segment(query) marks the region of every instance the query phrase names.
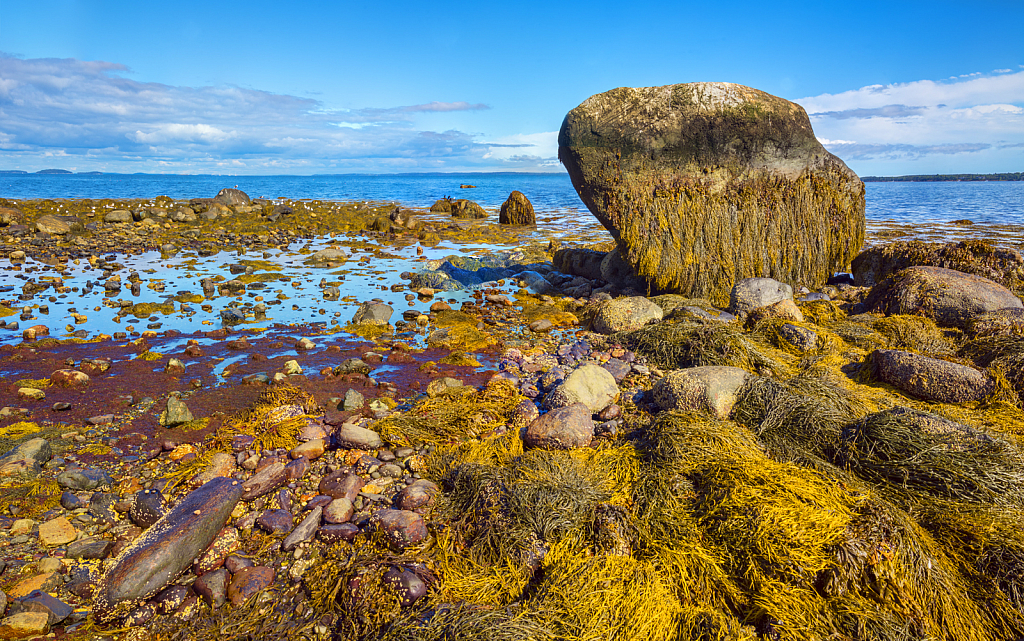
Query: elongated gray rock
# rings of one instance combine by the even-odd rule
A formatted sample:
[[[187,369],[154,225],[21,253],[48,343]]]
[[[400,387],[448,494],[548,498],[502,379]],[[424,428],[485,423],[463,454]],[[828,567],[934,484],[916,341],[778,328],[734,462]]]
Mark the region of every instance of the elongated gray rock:
[[[100,620],[109,621],[124,615],[134,604],[157,593],[188,568],[211,543],[227,522],[242,493],[242,483],[228,478],[218,476],[192,492],[172,510],[153,525],[122,552],[97,584],[94,601],[96,611]]]
[[[877,378],[909,394],[925,400],[952,403],[979,400],[994,390],[994,382],[986,373],[969,366],[898,350],[876,350],[869,357]]]
[[[799,105],[755,89],[731,83],[709,82],[638,88],[619,88],[592,96],[567,114],[559,133],[559,155],[581,199],[618,242],[623,258],[658,290],[707,299],[723,307],[733,284],[744,277],[765,276],[785,282],[820,285],[835,271],[842,271],[859,251],[865,232],[864,185],[854,172],[817,142],[807,114]]]

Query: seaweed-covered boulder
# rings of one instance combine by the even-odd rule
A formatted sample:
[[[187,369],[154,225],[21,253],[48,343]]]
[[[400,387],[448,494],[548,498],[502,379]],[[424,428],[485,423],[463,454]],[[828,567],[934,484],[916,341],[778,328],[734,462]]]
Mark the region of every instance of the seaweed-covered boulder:
[[[41,466],[52,458],[53,454],[49,441],[43,438],[34,438],[20,444],[16,447],[0,457],[0,478],[12,476],[38,476],[42,470]]]
[[[616,248],[605,255],[600,264],[600,275],[601,279],[620,288],[633,288],[639,291],[645,291],[649,289],[647,282],[638,276],[632,266],[623,259],[621,250]]]
[[[995,383],[987,374],[969,366],[899,350],[876,350],[869,356],[874,375],[880,380],[921,399],[946,403],[956,403],[978,400],[992,392]]]
[[[452,199],[449,197],[445,197],[434,202],[431,206],[429,210],[436,213],[450,213],[452,210]]]
[[[577,403],[552,410],[536,419],[527,426],[524,438],[525,443],[531,447],[553,450],[571,449],[589,446],[594,437],[594,425],[591,409],[582,403]]]
[[[1024,308],[1008,308],[977,315],[968,320],[964,331],[973,338],[996,336],[1024,336]]]
[[[748,372],[740,368],[727,366],[706,366],[676,370],[669,373],[657,382],[652,391],[655,402],[662,410],[685,410],[705,413],[719,419],[728,418],[737,402],[740,390],[751,376]]]
[[[9,207],[0,207],[0,227],[4,227],[11,224],[17,224],[21,223],[23,216],[22,212],[18,209]]]
[[[513,225],[532,225],[536,223],[533,205],[525,195],[518,191],[512,191],[508,198],[501,206],[499,216],[499,223]]]
[[[488,217],[486,212],[479,204],[467,199],[458,199],[451,202],[451,209],[452,217],[466,219],[482,219]]]
[[[922,315],[931,318],[940,326],[964,328],[974,316],[998,310],[1023,307],[1021,300],[1006,288],[991,280],[975,275],[938,267],[924,266],[915,266],[899,272],[874,287],[855,312],[870,311],[891,315],[900,314]]]
[[[306,258],[304,262],[309,263],[323,263],[332,262],[337,263],[346,262],[349,257],[345,252],[335,247],[328,247],[318,251]]]
[[[248,206],[251,202],[250,197],[244,192],[238,189],[232,188],[225,188],[220,190],[214,200],[224,205],[231,206]]]
[[[763,276],[811,285],[823,284],[832,273],[842,270],[858,252],[864,239],[864,184],[841,160],[828,152],[816,139],[805,111],[799,105],[751,88],[729,83],[692,83],[656,87],[616,89],[590,97],[566,116],[559,134],[559,156],[583,202],[618,241],[626,260],[658,289],[711,300],[722,306],[734,282],[746,276]]]
[[[992,280],[1008,288],[1021,289],[1024,284],[1024,259],[1019,252],[1013,249],[995,247],[991,242],[982,240],[969,240],[953,243],[930,243],[922,241],[898,241],[868,248],[852,260],[851,267],[855,285],[872,287],[904,269],[914,266],[935,266],[972,274]]]
[[[597,312],[592,323],[593,330],[599,333],[608,334],[623,331],[634,331],[650,323],[662,320],[664,311],[653,302],[641,296],[623,297],[607,301]]]

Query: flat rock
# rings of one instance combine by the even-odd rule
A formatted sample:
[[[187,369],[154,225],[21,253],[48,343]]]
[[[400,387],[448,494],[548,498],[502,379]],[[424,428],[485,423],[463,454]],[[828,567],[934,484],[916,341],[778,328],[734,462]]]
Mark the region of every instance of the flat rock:
[[[345,523],[351,519],[354,513],[354,508],[352,502],[344,496],[333,500],[323,508],[323,517],[325,522],[334,524]]]
[[[362,477],[350,471],[342,470],[338,470],[327,475],[320,482],[318,490],[320,494],[332,497],[333,499],[346,498],[353,503],[366,482]]]
[[[174,508],[128,546],[117,558],[98,583],[94,603],[101,618],[116,617],[121,606],[131,605],[158,592],[192,564],[195,559],[207,548],[227,522],[242,493],[242,483],[221,477],[212,480],[190,493]]]
[[[282,550],[287,552],[293,550],[300,544],[313,538],[320,525],[323,509],[318,507],[310,511],[310,512],[291,533],[286,536],[282,543]]]
[[[66,517],[59,517],[40,524],[39,531],[40,543],[46,546],[59,546],[64,545],[73,541],[77,538],[77,531]]]
[[[939,325],[964,329],[975,316],[1006,309],[1021,309],[1024,305],[1010,290],[991,280],[975,275],[938,267],[919,266],[909,268],[892,276],[873,288],[864,301],[854,312],[871,311],[888,315],[902,314],[921,315],[931,318]]]
[[[276,461],[259,471],[249,479],[241,484],[242,492],[241,498],[248,501],[263,496],[284,485],[288,480],[288,475],[284,465],[281,461]]]
[[[256,524],[266,531],[272,534],[283,534],[291,531],[293,527],[293,519],[292,515],[289,511],[282,509],[274,509],[272,510],[267,510],[256,519]]]
[[[655,402],[663,410],[686,410],[704,413],[719,419],[727,419],[738,399],[738,392],[751,375],[741,368],[725,366],[705,366],[677,370],[670,372],[656,383],[652,391]]]
[[[949,403],[957,403],[979,400],[994,390],[994,382],[987,374],[972,367],[900,350],[877,350],[869,356],[875,374],[878,379],[919,399]]]
[[[608,370],[598,365],[591,363],[586,363],[576,369],[566,377],[563,382],[548,393],[544,400],[544,407],[551,409],[569,406],[578,403],[584,403],[594,414],[614,402],[618,396],[619,390],[614,378]]]
[[[594,423],[592,417],[593,411],[584,403],[576,403],[571,405],[554,409],[534,420],[526,429],[525,441],[528,446],[552,450],[571,449],[589,446],[594,436]]]
[[[393,313],[393,308],[386,304],[375,302],[363,302],[359,307],[353,317],[351,323],[356,324],[387,325]]]
[[[592,323],[593,330],[599,333],[606,334],[627,331],[635,331],[650,323],[662,320],[664,314],[662,309],[653,302],[642,296],[616,298],[606,302],[597,312]]]
[[[0,620],[0,639],[21,639],[49,633],[49,616],[43,612],[22,612]]]

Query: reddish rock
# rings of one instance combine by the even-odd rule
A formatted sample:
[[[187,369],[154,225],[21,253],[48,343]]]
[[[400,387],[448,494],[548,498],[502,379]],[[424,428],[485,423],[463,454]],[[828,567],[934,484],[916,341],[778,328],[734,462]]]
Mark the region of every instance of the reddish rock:
[[[241,605],[252,596],[266,589],[272,585],[274,580],[274,568],[263,566],[245,567],[232,577],[227,594],[233,606],[237,607]]]
[[[63,369],[55,371],[51,374],[50,379],[51,384],[61,387],[81,387],[87,385],[90,379],[88,375],[81,371],[70,369]]]
[[[570,449],[589,446],[594,436],[594,425],[590,409],[582,403],[576,403],[565,407],[557,408],[536,419],[527,427],[525,441],[529,446],[552,450],[559,449]]]
[[[400,550],[423,542],[428,537],[428,531],[422,516],[412,511],[391,509],[384,509],[374,512],[370,519],[370,523],[378,532],[382,533],[384,538],[393,549]]]

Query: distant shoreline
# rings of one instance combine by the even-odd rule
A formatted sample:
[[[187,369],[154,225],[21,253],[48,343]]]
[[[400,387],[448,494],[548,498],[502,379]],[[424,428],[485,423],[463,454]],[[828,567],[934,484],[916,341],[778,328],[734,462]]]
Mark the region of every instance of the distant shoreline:
[[[860,178],[865,182],[981,182],[1024,181],[1024,171],[1014,173],[976,174],[917,175],[897,176],[891,177],[869,176]]]

